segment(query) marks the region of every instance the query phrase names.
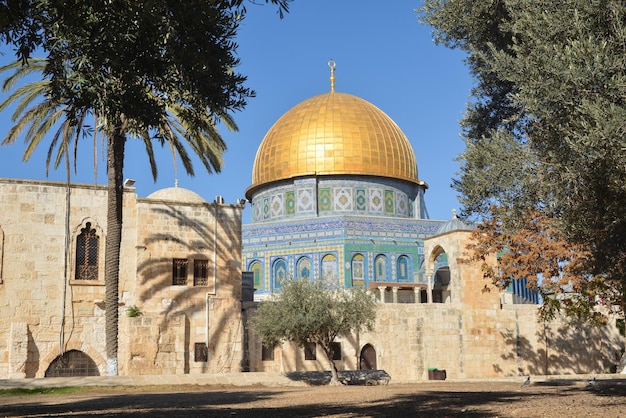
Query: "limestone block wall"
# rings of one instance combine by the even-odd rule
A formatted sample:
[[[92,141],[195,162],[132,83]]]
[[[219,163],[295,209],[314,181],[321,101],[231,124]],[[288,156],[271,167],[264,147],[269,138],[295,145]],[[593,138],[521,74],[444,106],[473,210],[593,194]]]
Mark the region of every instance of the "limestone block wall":
[[[604,328],[571,323],[569,319],[562,318],[546,323],[539,318],[537,307],[530,305],[505,306],[501,309],[458,309],[442,304],[379,304],[375,332],[360,335],[361,348],[367,342],[377,350],[377,367],[385,370],[395,379],[402,381],[424,380],[428,378],[427,369],[433,367],[446,371],[448,378],[479,378],[529,375],[591,373],[608,373],[613,365],[618,363],[624,341],[612,320]]]
[[[504,306],[500,309],[460,308],[447,304],[405,304],[379,303],[374,330],[338,340],[342,345],[343,359],[336,363],[339,369],[358,369],[360,351],[368,343],[376,350],[376,368],[386,370],[394,381],[413,381],[428,380],[428,368],[446,370],[447,378],[491,378],[530,375],[587,373],[608,373],[612,364],[617,364],[624,342],[613,322],[602,328],[571,324],[565,317],[546,324],[539,319],[537,306],[527,305]],[[328,370],[328,366],[320,354],[317,361],[304,361],[301,348],[286,344],[275,350],[275,361],[260,361],[260,342],[251,334],[250,366],[252,371],[279,371]]]
[[[100,298],[100,292],[103,288],[101,281],[85,287],[73,285],[73,271],[71,266],[66,275],[64,268],[66,255],[64,250],[66,216],[69,216],[70,234],[80,233],[80,226],[88,222],[102,231],[106,224],[105,199],[106,189],[96,186],[72,186],[70,195],[71,207],[70,214],[66,212],[66,188],[61,183],[0,179],[0,229],[4,238],[1,251],[2,277],[0,281],[0,357],[0,377],[40,377],[44,375],[48,359],[54,359],[61,351],[61,325],[65,321],[64,345],[81,345],[79,341],[90,341],[89,351],[104,352],[104,343],[95,337],[105,334],[98,317],[98,308],[92,299],[85,303],[85,297]],[[28,347],[25,355],[9,347],[17,345]],[[23,323],[27,326],[13,327],[12,323]],[[71,260],[75,256],[70,252],[67,256]]]
[[[463,310],[460,320],[462,324],[462,344],[463,348],[461,376],[469,378],[515,376],[520,374],[518,365],[522,360],[518,355],[515,342],[518,326],[515,315],[508,311],[503,311],[499,309],[483,309],[469,308]],[[534,332],[534,326],[530,326],[525,332]]]
[[[123,225],[120,264],[119,339],[118,357],[120,374],[181,373],[216,371],[240,371],[243,356],[240,300],[241,292],[241,205],[190,203],[137,198],[132,188],[126,188],[124,194]],[[102,375],[106,368],[105,325],[104,249],[106,238],[106,186],[70,185],[70,214],[66,212],[67,189],[63,183],[0,179],[0,320],[0,378],[42,377],[56,357],[69,350],[80,350],[94,360]],[[98,246],[98,274],[96,280],[75,280],[76,238],[89,225],[100,239]],[[187,286],[174,286],[172,282],[172,258],[207,259],[208,282],[198,286],[193,285],[193,263],[189,269]],[[209,362],[197,363],[193,361],[194,343],[206,341],[207,323],[209,331]],[[128,307],[135,307],[143,314],[137,318],[127,317]],[[66,217],[69,217],[69,251],[65,251]]]
[[[176,203],[139,198],[137,237],[137,284],[127,301],[142,312],[141,317],[128,319],[129,351],[123,354],[130,374],[168,374],[220,372],[241,372],[244,352],[241,308],[241,209],[233,205],[194,203]],[[173,285],[172,280],[172,263],[174,258],[188,260],[186,284]],[[194,284],[194,260],[206,261],[206,284]],[[195,361],[195,345],[208,343],[208,361]]]
[[[376,323],[373,331],[361,333],[360,340],[359,354],[362,347],[369,343],[376,351],[376,367],[393,373],[392,379],[409,380],[421,380],[425,367],[425,354],[426,346],[424,338],[428,336],[428,331],[430,327],[428,323],[425,304],[387,304],[379,303],[377,311]]]

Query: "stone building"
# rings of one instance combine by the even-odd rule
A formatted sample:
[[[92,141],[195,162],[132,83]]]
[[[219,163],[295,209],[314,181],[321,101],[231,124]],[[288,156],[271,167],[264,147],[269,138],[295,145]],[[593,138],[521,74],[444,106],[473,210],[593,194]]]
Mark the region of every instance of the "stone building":
[[[177,187],[157,191],[146,198],[138,198],[133,187],[125,187],[123,199],[123,228],[120,263],[119,340],[118,362],[120,375],[149,374],[172,374],[240,371],[242,354],[241,305],[241,204],[207,203],[196,193]],[[104,242],[106,238],[106,187],[73,184],[68,188],[62,183],[0,179],[0,378],[25,378],[49,376],[106,374],[104,287]]]
[[[284,114],[268,132],[259,147],[246,197],[251,203],[252,223],[242,226],[241,215],[245,203],[225,204],[219,196],[209,204],[194,192],[174,186],[140,198],[132,186],[124,187],[124,210],[120,265],[118,366],[120,375],[327,370],[318,347],[266,347],[246,325],[258,302],[279,291],[282,279],[293,278],[308,280],[331,279],[340,287],[366,287],[379,299],[375,330],[337,340],[336,361],[339,369],[385,369],[394,381],[428,380],[432,368],[444,370],[450,379],[545,374],[606,372],[617,363],[625,345],[613,321],[600,329],[568,324],[564,318],[547,324],[538,320],[538,298],[519,281],[502,293],[486,284],[479,266],[461,262],[472,227],[453,216],[450,220],[430,220],[424,199],[429,185],[418,176],[416,155],[404,133],[383,111],[359,97],[334,91],[334,78],[331,71],[331,91],[303,101]],[[72,375],[96,375],[105,373],[104,244],[106,237],[106,187],[8,179],[0,179],[0,379]]]
[[[526,288],[524,280],[514,282],[510,288],[500,292],[487,285],[478,266],[460,263],[472,227],[453,216],[449,221],[429,220],[424,198],[428,185],[419,176],[415,154],[403,131],[381,110],[361,98],[334,90],[334,64],[331,60],[331,91],[305,100],[290,109],[270,128],[259,147],[252,171],[252,183],[245,193],[252,206],[252,223],[243,227],[243,268],[254,276],[255,300],[260,301],[280,290],[281,281],[289,278],[309,280],[330,279],[339,287],[365,287],[371,289],[380,302],[375,330],[337,341],[336,364],[339,369],[380,368],[399,380],[427,380],[429,368],[443,369],[453,378],[589,372],[608,370],[624,346],[613,323],[603,329],[570,328],[564,321],[545,325],[538,320],[538,295]],[[273,350],[251,335],[249,361],[251,370],[293,371],[327,369],[322,353],[313,345],[301,348],[288,344]],[[575,331],[584,330],[592,339],[581,340]]]

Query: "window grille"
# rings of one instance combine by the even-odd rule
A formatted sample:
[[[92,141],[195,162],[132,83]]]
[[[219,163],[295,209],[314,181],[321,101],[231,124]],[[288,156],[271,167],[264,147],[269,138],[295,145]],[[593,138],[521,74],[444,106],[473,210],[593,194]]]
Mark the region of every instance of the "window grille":
[[[195,343],[194,346],[194,361],[197,362],[207,362],[208,360],[208,349],[206,344],[204,343]]]
[[[86,376],[98,376],[100,375],[98,367],[94,360],[82,351],[74,350],[70,350],[57,357],[50,365],[46,371],[44,377],[63,377]]]
[[[187,285],[187,273],[188,259],[173,259],[173,269],[172,274],[173,278],[172,283],[174,285]]]
[[[194,260],[194,286],[208,286],[208,260]]]
[[[85,228],[81,229],[80,235],[78,235],[76,243],[76,261],[75,280],[98,280],[98,269],[99,239],[95,230],[91,228],[91,223],[87,223]]]

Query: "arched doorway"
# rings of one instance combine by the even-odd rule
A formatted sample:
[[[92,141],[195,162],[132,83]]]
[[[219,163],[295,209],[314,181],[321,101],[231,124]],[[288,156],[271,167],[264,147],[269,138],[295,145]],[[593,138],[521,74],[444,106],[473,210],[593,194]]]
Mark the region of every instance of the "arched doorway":
[[[46,371],[44,377],[59,377],[82,376],[100,376],[100,373],[96,364],[88,355],[78,350],[70,350],[55,358]]]
[[[376,370],[377,368],[376,356],[376,352],[373,346],[367,343],[361,350],[359,366],[359,370]]]

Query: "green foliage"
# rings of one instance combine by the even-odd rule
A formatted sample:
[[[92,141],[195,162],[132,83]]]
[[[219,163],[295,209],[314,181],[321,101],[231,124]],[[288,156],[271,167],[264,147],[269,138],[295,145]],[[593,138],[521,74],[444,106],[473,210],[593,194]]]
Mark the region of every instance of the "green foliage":
[[[304,348],[308,342],[318,343],[322,348],[334,372],[333,377],[336,381],[336,370],[332,361],[332,342],[339,336],[347,336],[354,332],[372,329],[375,318],[376,303],[374,297],[365,289],[356,288],[344,289],[328,286],[323,281],[295,280],[284,281],[282,292],[273,300],[261,302],[252,323],[253,330],[260,335],[264,343],[269,346],[274,346],[286,341],[293,342]]]
[[[590,253],[585,266],[588,293],[581,294],[584,299],[607,292],[623,311],[626,304],[623,291],[626,283],[626,184],[626,81],[626,9],[622,0],[591,1],[583,0],[548,2],[540,0],[493,0],[481,2],[427,0],[419,11],[422,21],[434,27],[436,41],[450,47],[460,48],[468,53],[468,66],[476,81],[473,97],[462,123],[467,150],[460,156],[461,174],[453,183],[464,205],[463,216],[487,219],[496,216],[490,209],[498,206],[500,227],[509,232],[521,229],[528,210],[538,210],[551,219],[561,239]]]
[[[135,305],[130,305],[132,306],[128,306],[126,310],[127,314],[127,316],[132,318],[141,316],[143,314],[139,308]]]
[[[26,388],[22,388],[0,389],[0,397],[21,396],[42,395],[57,395],[78,394],[92,391],[94,387],[81,387],[69,386],[67,387],[58,387]]]

